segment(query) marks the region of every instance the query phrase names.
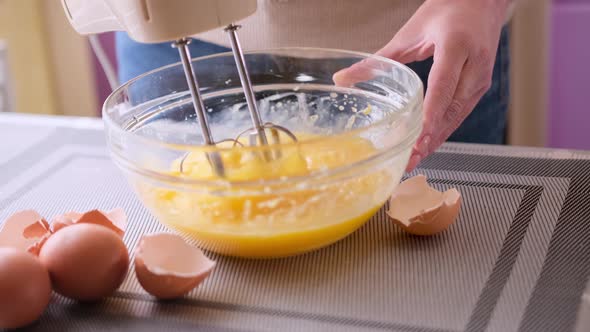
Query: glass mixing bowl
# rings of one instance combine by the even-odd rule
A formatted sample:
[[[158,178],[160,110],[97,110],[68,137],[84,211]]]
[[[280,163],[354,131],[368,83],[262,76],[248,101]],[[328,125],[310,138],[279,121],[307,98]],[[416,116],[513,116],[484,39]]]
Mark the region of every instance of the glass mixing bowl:
[[[182,67],[179,63],[163,67],[140,76],[126,83],[111,94],[104,104],[103,114],[108,145],[113,159],[126,175],[141,201],[161,223],[195,240],[204,249],[224,255],[255,258],[281,257],[303,253],[332,244],[358,229],[381,208],[400,181],[421,128],[422,118],[423,86],[418,76],[406,66],[387,59],[367,54],[338,50],[302,48],[285,48],[245,53],[245,57],[263,120],[288,128],[298,137],[297,143],[284,136],[278,144],[249,146],[247,141],[241,141],[244,145],[222,142],[215,146],[205,146],[191,101]],[[196,58],[193,63],[203,96],[212,133],[216,142],[235,137],[242,131],[252,126],[232,53]],[[215,176],[207,159],[212,152],[222,157],[227,173],[225,177]],[[264,152],[281,154],[271,161],[264,159]],[[339,72],[353,65],[344,76]]]

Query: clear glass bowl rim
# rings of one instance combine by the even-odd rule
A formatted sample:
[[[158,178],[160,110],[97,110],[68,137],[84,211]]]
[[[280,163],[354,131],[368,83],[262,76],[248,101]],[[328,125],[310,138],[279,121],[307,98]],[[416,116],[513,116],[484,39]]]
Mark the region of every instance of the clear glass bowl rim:
[[[269,54],[283,54],[287,55],[291,52],[323,52],[328,54],[353,56],[363,60],[372,59],[387,64],[402,70],[416,81],[418,87],[410,92],[410,97],[402,112],[412,111],[409,121],[413,126],[408,128],[407,134],[394,145],[387,149],[381,150],[367,159],[363,159],[351,164],[308,175],[289,178],[294,181],[303,179],[310,180],[315,176],[335,175],[382,159],[386,155],[395,154],[404,149],[416,139],[422,126],[421,117],[422,109],[414,106],[423,101],[423,83],[416,73],[404,64],[378,55],[362,52],[328,48],[302,47],[282,47],[244,51],[244,55]],[[108,114],[108,107],[121,92],[134,83],[149,76],[183,64],[179,61],[174,63],[159,67],[137,76],[123,83],[109,94],[102,106],[102,118],[106,129],[124,137],[126,136],[150,146],[157,146],[186,153],[191,152],[222,152],[231,150],[231,148],[190,144],[169,143],[135,134],[114,121]],[[135,172],[156,180],[172,183],[180,181],[184,184],[199,185],[217,185],[226,186],[230,183],[234,185],[256,186],[260,185],[285,184],[285,180],[236,181],[220,180],[203,180],[177,177],[141,168],[111,149],[111,153],[115,153],[121,166],[132,168]],[[298,144],[310,144],[329,141],[359,134],[388,123],[390,116],[386,116],[366,126],[324,137],[316,137],[300,142],[292,142],[282,143],[272,146],[275,148],[296,146]],[[228,51],[205,56],[191,58],[193,65],[209,59],[225,57],[233,57],[232,51]],[[246,146],[239,148],[245,151],[257,151],[265,148],[261,146]],[[109,137],[106,143],[110,143]]]

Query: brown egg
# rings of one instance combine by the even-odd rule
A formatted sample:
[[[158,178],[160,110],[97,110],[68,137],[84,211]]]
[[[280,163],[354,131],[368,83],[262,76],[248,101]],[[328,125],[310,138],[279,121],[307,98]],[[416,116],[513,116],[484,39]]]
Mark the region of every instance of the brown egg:
[[[100,225],[82,223],[65,227],[52,235],[42,248],[39,257],[42,263],[48,268],[55,291],[64,296],[81,301],[95,301],[112,294],[123,283],[129,264],[128,251],[120,236],[108,228]]]
[[[41,315],[49,304],[51,293],[51,284],[49,274],[47,270],[41,263],[37,257],[21,250],[13,248],[0,248],[0,329],[9,329],[27,326],[37,320]]]
[[[9,247],[18,249],[24,251],[28,251],[36,255],[38,254],[40,249],[44,242],[51,234],[48,223],[36,211],[30,210],[23,210],[14,214],[5,221],[0,232],[0,247]]]
[[[210,273],[215,266],[215,262],[207,258],[200,249],[186,243],[182,237],[167,232],[143,236],[135,252],[135,270],[138,281],[147,292],[160,299],[169,299],[181,297],[199,285]]]
[[[461,194],[454,188],[448,190],[444,192],[440,192],[428,185],[425,175],[419,175],[404,181],[397,187],[390,200],[390,205],[387,213],[394,221],[406,231],[415,235],[434,235],[447,229],[450,225],[454,223],[459,213],[461,204]]]

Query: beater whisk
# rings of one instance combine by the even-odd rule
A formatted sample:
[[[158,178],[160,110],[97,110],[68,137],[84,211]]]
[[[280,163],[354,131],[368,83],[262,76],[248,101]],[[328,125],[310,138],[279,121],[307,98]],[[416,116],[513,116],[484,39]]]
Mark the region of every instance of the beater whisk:
[[[204,103],[200,91],[199,85],[192,66],[189,48],[188,47],[190,40],[186,38],[181,38],[172,45],[178,49],[195,110],[205,145],[210,146],[214,146],[221,142],[233,142],[233,146],[244,144],[239,141],[243,136],[248,136],[248,144],[253,145],[260,144],[264,146],[269,145],[269,139],[267,135],[267,130],[269,131],[272,144],[280,144],[280,132],[282,132],[293,141],[297,141],[296,137],[291,131],[284,127],[268,122],[263,122],[260,114],[239,40],[236,31],[240,27],[231,23],[224,30],[228,33],[231,43],[232,51],[237,68],[240,80],[245,96],[248,110],[253,126],[240,133],[234,138],[230,138],[217,142],[214,141],[206,115]],[[207,151],[207,158],[215,174],[221,177],[225,177],[225,170],[222,158],[218,152],[212,151]],[[263,149],[263,157],[266,162],[281,157],[280,151],[276,150],[272,152],[268,149]],[[180,162],[180,171],[183,172],[183,165],[187,155]]]

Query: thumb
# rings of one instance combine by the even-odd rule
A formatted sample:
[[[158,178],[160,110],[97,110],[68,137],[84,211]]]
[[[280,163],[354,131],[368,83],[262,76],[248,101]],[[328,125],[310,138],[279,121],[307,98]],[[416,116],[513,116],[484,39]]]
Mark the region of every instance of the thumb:
[[[374,54],[376,54],[399,62],[405,64],[426,59],[434,54],[434,44],[426,42],[421,38],[411,37],[407,34],[405,29],[401,29],[394,37],[392,40]]]
[[[375,53],[375,55],[388,58],[406,64],[415,61],[423,60],[433,55],[434,51],[434,44],[425,42],[421,39],[411,38],[407,38],[403,29],[393,37],[393,39],[382,48]],[[337,72],[333,76],[333,80],[337,86],[351,86],[356,83],[365,81],[375,77],[377,73],[386,71],[389,68],[377,58],[367,58]]]
[[[380,59],[376,58],[366,58],[333,74],[333,80],[336,86],[351,87],[357,83],[369,80],[377,76],[380,71],[382,72],[386,69]]]

